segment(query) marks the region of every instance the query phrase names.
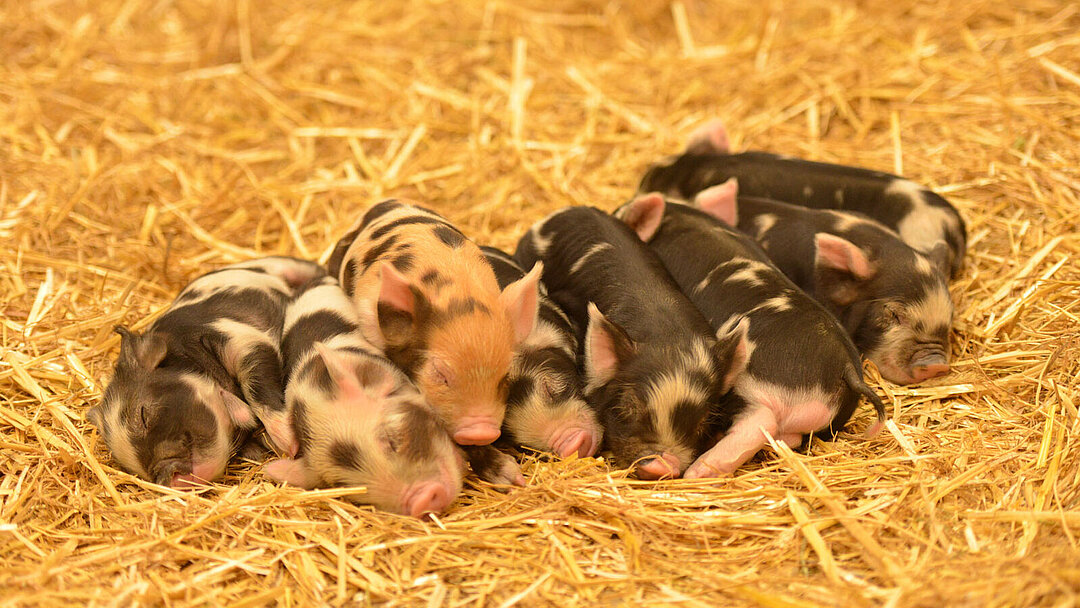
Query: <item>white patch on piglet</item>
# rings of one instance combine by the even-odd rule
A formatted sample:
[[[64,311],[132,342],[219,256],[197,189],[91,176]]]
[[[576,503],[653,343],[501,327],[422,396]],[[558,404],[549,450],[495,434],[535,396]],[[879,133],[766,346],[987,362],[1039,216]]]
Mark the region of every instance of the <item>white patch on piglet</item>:
[[[609,243],[599,243],[589,248],[587,252],[583,255],[571,266],[570,271],[571,274],[575,274],[587,265],[590,257],[601,253],[607,250],[613,250],[614,246]]]
[[[885,196],[903,196],[912,203],[912,210],[897,224],[897,230],[904,242],[920,252],[931,252],[938,243],[945,241],[945,227],[959,231],[955,217],[944,208],[931,205],[926,202],[923,194],[927,189],[913,181],[902,179],[894,179],[885,191]]]

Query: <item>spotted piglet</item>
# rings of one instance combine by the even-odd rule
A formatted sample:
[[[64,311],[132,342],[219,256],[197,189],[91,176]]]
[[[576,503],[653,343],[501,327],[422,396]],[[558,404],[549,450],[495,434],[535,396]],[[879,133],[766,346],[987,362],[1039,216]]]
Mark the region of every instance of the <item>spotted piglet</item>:
[[[464,464],[460,452],[434,412],[406,376],[364,339],[359,330],[360,319],[352,302],[330,276],[310,283],[288,306],[284,322],[282,349],[286,382],[286,403],[301,447],[295,459],[287,458],[269,462],[264,470],[271,478],[304,488],[364,486],[364,490],[348,497],[352,501],[392,512],[415,516],[444,510],[461,490]]]
[[[291,454],[298,448],[284,404],[279,349],[281,325],[286,301],[292,296],[293,286],[325,273],[317,264],[291,258],[271,257],[236,264],[202,275],[184,288],[168,310],[141,335],[118,326],[122,347],[113,375],[100,404],[89,410],[88,419],[99,429],[116,460],[129,472],[163,485],[184,486],[219,478],[242,439],[262,421],[278,450]]]
[[[387,357],[406,372],[449,425],[455,441],[464,445],[486,445],[498,439],[508,397],[510,367],[514,350],[532,331],[536,321],[539,268],[500,290],[492,269],[477,246],[437,213],[411,203],[389,199],[370,208],[339,242],[329,261],[331,275],[337,277],[360,311],[361,328],[366,338],[385,352]]]
[[[710,424],[715,404],[729,390],[746,363],[747,347],[744,324],[718,334],[685,296],[657,258],[625,224],[603,212],[590,207],[572,207],[553,213],[533,226],[519,243],[514,257],[524,266],[543,261],[544,281],[550,295],[585,332],[582,343],[586,398],[600,414],[607,444],[619,466],[634,466],[640,478],[678,477],[711,442]]]
[[[884,377],[898,384],[920,382],[949,372],[949,334],[954,307],[944,277],[926,257],[906,245],[895,232],[861,216],[838,211],[809,209],[766,199],[738,196],[738,183],[732,181],[701,191],[694,200],[697,207],[751,235],[790,280],[813,296],[838,318],[860,351],[878,367]]]
[[[805,160],[761,151],[731,153],[724,125],[714,119],[691,135],[684,154],[652,167],[644,177],[639,188],[640,192],[658,191],[687,201],[706,188],[721,184],[731,178],[736,178],[744,195],[767,198],[817,209],[834,209],[862,213],[895,231],[906,244],[925,255],[946,276],[956,276],[962,267],[966,248],[966,227],[958,211],[946,199],[923,186],[902,177],[868,169]]]
[[[519,347],[511,372],[506,416],[502,432],[513,442],[542,451],[553,452],[563,458],[577,452],[578,456],[592,456],[601,444],[602,431],[594,412],[584,400],[576,355],[578,347],[577,331],[570,319],[546,294],[546,290],[541,283],[538,319],[533,331]],[[491,247],[481,247],[501,286],[506,286],[525,277],[524,271],[510,255]]]
[[[875,434],[886,416],[882,400],[863,382],[860,355],[834,317],[783,275],[754,242],[706,213],[683,204],[668,202],[658,193],[643,195],[617,210],[615,215],[627,223],[660,259],[684,292],[713,325],[721,331],[738,323],[748,323],[747,341],[749,358],[745,372],[739,375],[717,422],[720,440],[689,467],[683,477],[693,478],[732,473],[766,444],[768,435],[795,448],[805,435],[818,432],[831,436],[845,425],[863,396],[877,409],[878,421],[868,433]]]

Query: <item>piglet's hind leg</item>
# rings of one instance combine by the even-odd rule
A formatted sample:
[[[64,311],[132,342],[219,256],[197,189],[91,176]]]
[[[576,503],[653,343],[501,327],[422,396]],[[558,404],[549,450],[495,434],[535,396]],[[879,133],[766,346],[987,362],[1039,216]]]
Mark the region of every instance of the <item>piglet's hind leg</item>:
[[[295,456],[299,449],[290,414],[285,407],[283,389],[281,385],[282,370],[277,352],[267,344],[257,344],[242,358],[238,371],[238,379],[246,400],[250,403],[255,414],[262,422],[276,447],[288,456]]]
[[[753,456],[767,443],[765,432],[772,436],[776,436],[778,425],[777,421],[771,410],[763,407],[745,413],[739,417],[721,440],[697,459],[683,476],[689,479],[727,475],[732,473]]]

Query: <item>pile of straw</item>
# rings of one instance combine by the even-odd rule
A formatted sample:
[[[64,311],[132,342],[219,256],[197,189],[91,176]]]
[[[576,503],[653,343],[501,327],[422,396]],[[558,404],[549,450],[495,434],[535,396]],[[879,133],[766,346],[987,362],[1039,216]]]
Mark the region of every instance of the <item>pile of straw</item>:
[[[0,605],[295,605],[356,602],[438,606],[581,605],[1071,606],[1080,592],[1080,430],[1077,413],[1080,211],[1080,10],[1075,3],[881,0],[590,2],[569,1],[8,0],[0,9]],[[678,150],[691,129],[716,115],[726,120],[736,145],[903,173],[949,197],[968,220],[971,248],[964,274],[955,282],[954,373],[924,386],[900,387],[875,380],[890,407],[888,430],[870,441],[858,436],[873,415],[864,408],[841,438],[799,455],[778,446],[726,479],[643,483],[598,459],[524,462],[529,486],[504,494],[477,482],[438,520],[427,523],[349,505],[335,491],[301,492],[267,482],[253,462],[232,467],[224,483],[198,492],[171,491],[118,471],[83,414],[99,399],[118,347],[113,324],[144,328],[187,280],[217,265],[267,253],[323,257],[349,222],[371,202],[393,194],[427,201],[481,242],[510,248],[527,225],[568,203],[613,208],[628,198],[647,163]]]

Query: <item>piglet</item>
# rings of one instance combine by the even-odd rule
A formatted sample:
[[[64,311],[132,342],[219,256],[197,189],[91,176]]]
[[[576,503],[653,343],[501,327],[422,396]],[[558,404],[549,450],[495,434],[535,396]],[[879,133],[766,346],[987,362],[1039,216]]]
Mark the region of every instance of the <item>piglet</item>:
[[[767,443],[765,433],[796,448],[805,435],[817,432],[832,435],[844,426],[864,395],[876,408],[879,420],[868,433],[875,434],[886,417],[883,402],[863,381],[860,354],[832,315],[784,276],[753,241],[700,210],[667,201],[658,192],[637,197],[614,214],[628,224],[660,259],[681,288],[715,328],[722,331],[741,323],[748,323],[747,347],[750,354],[745,372],[739,375],[716,424],[723,437],[684,472],[685,479],[732,473]]]
[[[502,434],[516,443],[542,451],[553,452],[562,457],[576,453],[580,456],[592,456],[601,444],[602,431],[594,412],[584,399],[576,355],[578,347],[577,330],[565,312],[546,295],[546,289],[540,284],[538,319],[532,333],[519,345],[510,376],[507,410]],[[500,286],[504,288],[525,276],[525,272],[512,257],[498,249],[484,246],[481,250],[492,267]]]
[[[846,210],[864,214],[898,233],[903,241],[932,260],[946,276],[956,276],[962,267],[966,246],[966,226],[958,211],[946,199],[927,188],[902,177],[868,169],[810,161],[759,151],[749,151],[731,154],[724,126],[718,121],[711,121],[691,135],[685,153],[651,168],[644,177],[639,187],[640,192],[659,191],[688,201],[705,188],[721,184],[730,178],[737,178],[743,195],[774,199],[811,208]]]
[[[404,371],[447,422],[457,443],[465,445],[488,445],[499,437],[509,390],[509,375],[514,349],[529,336],[536,324],[539,268],[501,290],[491,268],[478,247],[440,215],[411,203],[389,199],[371,207],[339,242],[329,261],[330,270],[359,309],[363,335]]]
[[[720,397],[727,393],[746,364],[747,350],[744,325],[717,334],[665,270],[662,263],[624,223],[601,211],[590,207],[572,207],[554,213],[534,225],[519,243],[514,257],[525,267],[542,260],[546,286],[552,299],[585,331],[581,339],[586,398],[600,414],[607,444],[619,466],[634,466],[640,478],[678,477],[710,443],[709,423]]]
[[[163,485],[184,486],[200,481],[214,481],[224,473],[226,464],[244,437],[262,421],[277,449],[294,454],[298,446],[284,404],[279,346],[285,303],[293,294],[293,285],[325,273],[317,264],[292,258],[271,257],[231,265],[203,275],[186,286],[166,312],[141,335],[118,326],[122,346],[112,378],[100,404],[88,411],[88,419],[99,429],[115,458],[126,471]]]
[[[865,217],[839,211],[810,209],[761,198],[738,196],[738,184],[733,180],[698,193],[693,204],[753,237],[783,273],[832,312],[851,336],[857,348],[878,366],[882,376],[898,384],[920,382],[949,372],[949,333],[954,309],[945,278],[926,257],[905,244],[896,233]]]
[[[282,347],[286,384],[285,402],[301,447],[295,458],[284,458],[267,463],[264,470],[273,479],[304,488],[364,486],[364,490],[348,497],[352,501],[392,512],[414,516],[442,512],[461,491],[464,466],[461,454],[435,413],[407,377],[365,340],[359,330],[360,319],[351,301],[330,276],[311,283],[287,306]]]

